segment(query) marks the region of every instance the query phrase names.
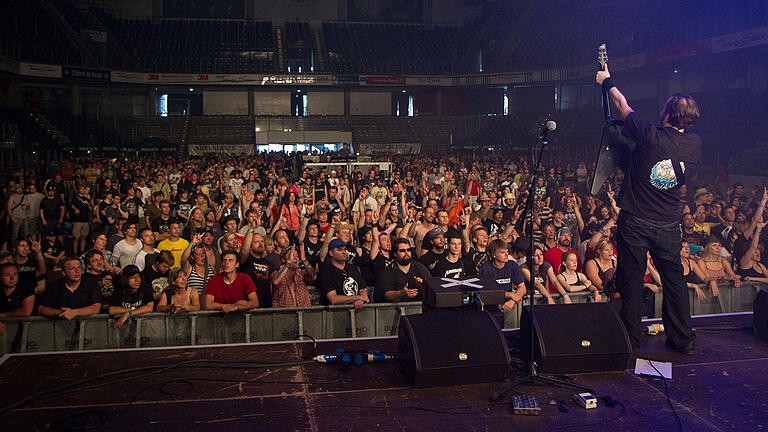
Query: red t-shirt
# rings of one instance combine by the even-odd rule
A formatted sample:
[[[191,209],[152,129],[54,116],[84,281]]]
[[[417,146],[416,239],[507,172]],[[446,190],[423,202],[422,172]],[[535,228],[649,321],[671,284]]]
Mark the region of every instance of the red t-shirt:
[[[241,300],[248,300],[248,294],[257,292],[257,288],[250,277],[243,273],[236,273],[236,279],[230,284],[224,283],[223,274],[220,273],[215,275],[208,280],[206,291],[206,295],[213,295],[215,303],[228,304],[233,304]]]
[[[552,265],[554,272],[556,275],[560,273],[560,267],[562,263],[561,259],[565,251],[563,251],[558,247],[554,247],[545,252],[544,257],[544,261]],[[582,264],[578,255],[576,253],[577,261],[577,271],[582,271]],[[567,251],[576,252],[569,248]]]

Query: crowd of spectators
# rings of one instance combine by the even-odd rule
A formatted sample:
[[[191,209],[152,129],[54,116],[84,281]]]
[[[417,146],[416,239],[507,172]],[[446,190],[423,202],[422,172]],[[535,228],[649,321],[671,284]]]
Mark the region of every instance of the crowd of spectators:
[[[308,306],[314,304],[350,304],[362,309],[367,303],[421,300],[427,277],[457,278],[477,275],[494,280],[506,289],[505,311],[522,301],[530,276],[544,303],[570,302],[572,292],[588,292],[590,301],[620,301],[613,279],[616,263],[615,228],[619,206],[614,198],[624,178],[619,170],[596,197],[588,193],[593,164],[548,159],[533,188],[533,219],[524,216],[532,169],[529,159],[497,156],[475,159],[452,156],[414,155],[392,157],[392,172],[379,170],[374,163],[369,171],[325,169],[313,172],[281,153],[265,153],[250,157],[206,157],[115,159],[75,159],[11,177],[3,187],[0,270],[5,301],[0,300],[0,317],[37,315],[67,319],[101,312],[116,316],[118,328],[134,315],[156,311],[174,313],[204,309],[231,312],[255,308]],[[764,214],[768,193],[758,187],[748,190],[739,183],[725,187],[720,183],[681,189],[681,261],[687,281],[701,299],[719,294],[718,285],[728,281],[738,287],[742,280],[768,282],[767,268],[762,262]],[[649,299],[662,283],[649,256],[645,281]],[[532,263],[528,260],[531,235],[535,245]]]

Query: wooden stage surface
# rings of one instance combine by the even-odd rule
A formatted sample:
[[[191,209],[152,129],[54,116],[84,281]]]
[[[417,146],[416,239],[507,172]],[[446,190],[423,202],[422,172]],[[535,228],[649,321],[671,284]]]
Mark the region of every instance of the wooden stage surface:
[[[145,369],[86,382],[74,391],[42,398],[0,414],[0,431],[61,430],[152,431],[284,431],[397,430],[442,431],[526,430],[579,431],[598,430],[623,431],[673,431],[681,429],[665,395],[665,383],[659,378],[635,375],[632,371],[570,375],[565,378],[595,389],[598,396],[608,395],[625,406],[608,407],[600,400],[596,409],[584,410],[571,399],[574,390],[539,385],[519,387],[516,392],[538,397],[542,405],[541,416],[513,416],[508,396],[493,406],[488,398],[510,382],[502,382],[417,389],[409,387],[396,362],[373,364],[345,369],[337,365],[310,363],[291,366],[272,365],[265,368],[264,362],[294,362],[312,350],[312,342],[298,342],[185,348],[5,355],[0,366],[0,406],[7,406],[39,392],[121,369],[136,368]],[[696,355],[691,357],[672,352],[664,346],[664,335],[643,337],[641,357],[673,362],[673,378],[668,382],[669,394],[685,431],[768,431],[768,344],[760,341],[751,329],[698,331]],[[397,338],[320,341],[316,353],[332,353],[335,349],[397,351]],[[752,313],[723,316],[694,318],[694,327],[751,325]],[[568,414],[548,402],[554,399],[567,400]],[[160,372],[154,367],[192,360],[197,362],[175,366]],[[509,379],[519,379],[519,373],[511,369]],[[515,334],[510,332],[509,339],[514,345]],[[216,362],[241,362],[236,365]]]

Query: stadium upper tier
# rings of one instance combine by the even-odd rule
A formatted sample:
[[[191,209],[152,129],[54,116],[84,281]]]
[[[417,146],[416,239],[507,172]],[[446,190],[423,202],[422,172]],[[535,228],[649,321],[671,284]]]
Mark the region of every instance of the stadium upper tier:
[[[253,73],[286,71],[319,72],[403,74],[453,74],[558,68],[581,66],[594,55],[594,47],[606,41],[613,51],[624,56],[666,48],[737,31],[766,25],[766,3],[757,1],[721,2],[713,0],[695,2],[695,7],[668,8],[664,3],[651,1],[623,2],[599,7],[569,6],[553,8],[544,13],[538,6],[489,3],[480,16],[460,26],[378,23],[322,23],[239,20],[169,19],[123,19],[97,7],[86,7],[68,0],[10,0],[0,13],[4,25],[0,27],[0,55],[23,61],[151,72],[190,73]]]

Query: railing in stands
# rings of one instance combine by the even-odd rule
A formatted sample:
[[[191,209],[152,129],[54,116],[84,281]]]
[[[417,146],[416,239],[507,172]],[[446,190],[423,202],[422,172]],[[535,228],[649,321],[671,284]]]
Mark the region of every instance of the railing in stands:
[[[359,311],[348,305],[290,308],[255,309],[242,313],[226,315],[216,311],[204,311],[171,315],[159,313],[141,315],[130,320],[120,329],[114,329],[115,319],[106,315],[96,315],[71,321],[51,320],[41,317],[19,318],[3,318],[7,330],[0,337],[0,353],[21,352],[82,351],[91,350],[243,343],[295,340],[300,334],[307,334],[317,339],[376,337],[396,335],[400,315],[421,313],[422,307],[420,302],[369,304]],[[745,283],[738,289],[729,284],[720,284],[720,297],[709,297],[701,302],[693,289],[689,291],[692,315],[752,311],[754,299],[758,291],[767,285],[757,283]],[[523,306],[519,305],[504,314],[504,329],[518,328]],[[663,291],[656,295],[648,316],[661,317]],[[571,297],[574,303],[590,302],[589,293],[572,293]],[[543,299],[537,294],[537,303],[542,305]]]

